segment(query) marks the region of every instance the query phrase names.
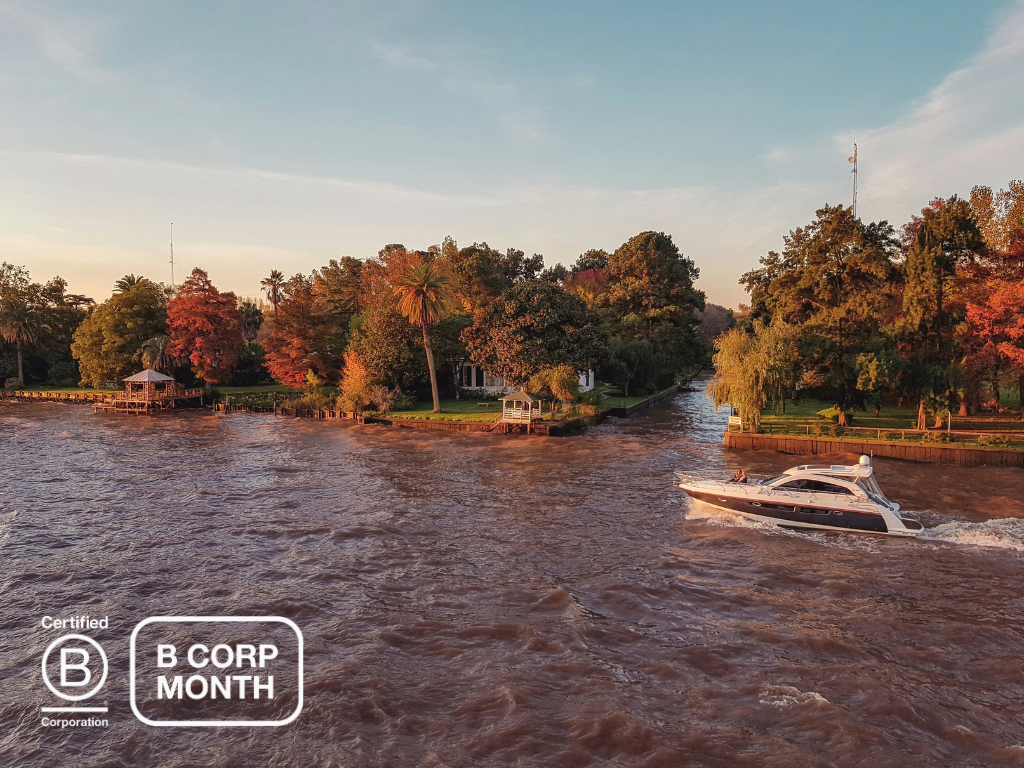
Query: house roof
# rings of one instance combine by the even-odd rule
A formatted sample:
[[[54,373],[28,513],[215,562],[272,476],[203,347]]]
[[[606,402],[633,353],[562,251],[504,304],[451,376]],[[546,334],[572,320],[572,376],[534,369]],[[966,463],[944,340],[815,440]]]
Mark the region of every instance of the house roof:
[[[540,402],[540,398],[534,397],[522,390],[517,390],[500,398],[501,401],[516,400],[526,402]]]
[[[174,381],[173,377],[168,376],[149,369],[146,369],[138,373],[124,379],[125,382],[167,382]]]

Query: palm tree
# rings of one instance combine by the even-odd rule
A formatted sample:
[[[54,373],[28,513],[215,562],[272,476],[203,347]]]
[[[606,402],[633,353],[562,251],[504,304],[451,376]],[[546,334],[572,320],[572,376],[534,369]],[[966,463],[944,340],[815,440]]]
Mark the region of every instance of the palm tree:
[[[115,286],[115,292],[127,292],[132,288],[148,280],[142,276],[136,276],[133,274],[128,274],[116,281]]]
[[[172,362],[166,352],[171,339],[165,334],[158,334],[141,345],[140,349],[143,368],[165,373],[171,366]]]
[[[249,299],[245,299],[240,304],[238,310],[242,335],[246,342],[251,342],[255,341],[257,337],[264,320],[263,313],[256,303]]]
[[[448,311],[446,291],[448,279],[435,270],[432,264],[426,263],[412,268],[403,275],[394,291],[396,296],[400,297],[399,308],[402,313],[413,324],[419,324],[422,329],[424,346],[426,354],[432,390],[434,413],[441,413],[433,357],[429,340],[427,326],[441,319]]]
[[[38,323],[28,305],[21,301],[8,301],[0,313],[0,336],[9,343],[15,344],[17,352],[18,378],[23,384],[24,382],[22,346],[26,344],[32,344],[37,340],[38,328]]]
[[[274,313],[276,318],[278,304],[281,297],[281,289],[285,282],[283,273],[279,270],[271,270],[270,276],[261,281],[261,285],[264,287],[264,291],[274,308]]]

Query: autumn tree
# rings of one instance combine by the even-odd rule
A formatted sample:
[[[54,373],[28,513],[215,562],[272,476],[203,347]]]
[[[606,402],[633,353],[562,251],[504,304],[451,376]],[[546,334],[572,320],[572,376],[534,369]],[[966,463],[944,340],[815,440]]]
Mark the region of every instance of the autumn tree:
[[[142,368],[143,343],[167,331],[166,294],[162,287],[144,277],[131,280],[121,279],[125,282],[108,300],[97,306],[75,332],[71,350],[79,365],[82,386],[100,387],[107,383],[117,382]]]
[[[472,361],[494,375],[502,377],[512,386],[525,386],[533,375],[545,369],[566,365],[577,371],[586,371],[596,366],[606,354],[607,337],[598,315],[586,307],[583,301],[558,286],[539,280],[528,280],[515,285],[475,316],[473,325],[462,334]]]
[[[175,296],[167,305],[168,335],[170,339],[166,352],[172,358],[188,361],[197,377],[210,384],[224,382],[236,364],[244,342],[235,293],[218,291],[203,269],[195,268],[187,280],[179,286]]]
[[[337,382],[343,366],[343,357],[348,339],[348,328],[344,327],[338,314],[331,310],[326,292],[318,289],[316,277],[297,274],[281,286],[278,307],[263,346],[266,352],[265,363],[274,380],[297,387],[302,387],[310,370],[326,381]]]

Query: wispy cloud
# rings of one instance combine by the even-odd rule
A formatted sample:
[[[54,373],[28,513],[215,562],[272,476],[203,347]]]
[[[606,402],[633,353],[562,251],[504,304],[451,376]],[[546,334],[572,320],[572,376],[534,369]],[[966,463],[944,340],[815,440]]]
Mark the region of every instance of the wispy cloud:
[[[471,100],[491,114],[495,124],[506,136],[520,143],[534,143],[543,139],[546,133],[539,109],[529,103],[518,86],[509,80],[496,77],[469,52],[449,47],[439,48],[426,55],[406,46],[371,41],[370,55],[395,69],[433,74],[441,88],[450,94]]]
[[[0,25],[10,30],[18,30],[33,42],[42,57],[74,76],[89,80],[101,79],[107,75],[97,65],[98,58],[112,26],[111,22],[101,19],[80,17],[45,3],[27,3],[20,0],[0,0]]]
[[[386,63],[393,68],[424,71],[435,69],[437,66],[435,62],[425,57],[413,54],[401,46],[388,45],[375,41],[370,43],[370,51],[372,56]]]

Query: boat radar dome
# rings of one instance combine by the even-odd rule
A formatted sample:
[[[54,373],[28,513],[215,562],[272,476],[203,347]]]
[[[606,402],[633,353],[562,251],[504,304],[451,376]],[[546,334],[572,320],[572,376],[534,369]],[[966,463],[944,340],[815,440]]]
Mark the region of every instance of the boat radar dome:
[[[871,458],[866,455],[861,455],[859,460],[859,464],[863,466],[871,466]]]

